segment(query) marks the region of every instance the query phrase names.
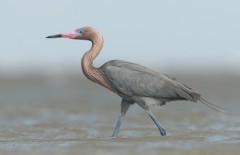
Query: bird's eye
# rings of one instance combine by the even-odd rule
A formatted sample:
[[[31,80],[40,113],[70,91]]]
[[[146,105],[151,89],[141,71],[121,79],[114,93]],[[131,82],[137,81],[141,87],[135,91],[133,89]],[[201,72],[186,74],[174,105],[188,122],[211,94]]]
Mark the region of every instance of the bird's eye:
[[[80,30],[79,32],[80,34],[84,34],[84,30]]]

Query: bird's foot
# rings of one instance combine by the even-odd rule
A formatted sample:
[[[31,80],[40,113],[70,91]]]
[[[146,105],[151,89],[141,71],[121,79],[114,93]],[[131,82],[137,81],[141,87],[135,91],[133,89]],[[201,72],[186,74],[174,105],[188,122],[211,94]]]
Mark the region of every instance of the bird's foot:
[[[166,136],[166,131],[162,128],[159,130],[161,135],[164,136]]]
[[[118,136],[118,130],[117,132],[115,131],[112,135],[112,136],[110,137],[115,138]]]

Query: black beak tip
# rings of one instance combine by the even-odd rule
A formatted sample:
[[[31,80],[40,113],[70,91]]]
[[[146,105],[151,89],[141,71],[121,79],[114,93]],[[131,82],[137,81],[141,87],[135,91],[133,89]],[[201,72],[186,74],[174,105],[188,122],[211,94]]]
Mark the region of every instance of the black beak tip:
[[[52,35],[45,37],[48,38],[61,38],[63,36],[60,34],[56,34],[58,35]]]

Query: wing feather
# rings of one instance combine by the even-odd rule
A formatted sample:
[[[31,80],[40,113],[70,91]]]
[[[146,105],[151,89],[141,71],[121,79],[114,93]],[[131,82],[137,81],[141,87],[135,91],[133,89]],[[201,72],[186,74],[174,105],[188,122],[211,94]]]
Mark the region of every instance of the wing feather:
[[[145,97],[158,98],[167,101],[176,100],[180,99],[185,100],[197,101],[200,97],[198,93],[186,86],[180,83],[165,75],[159,73],[140,65],[119,60],[114,60],[106,63],[101,67],[103,70],[107,79],[114,88],[124,94],[131,96],[133,95],[138,96]]]

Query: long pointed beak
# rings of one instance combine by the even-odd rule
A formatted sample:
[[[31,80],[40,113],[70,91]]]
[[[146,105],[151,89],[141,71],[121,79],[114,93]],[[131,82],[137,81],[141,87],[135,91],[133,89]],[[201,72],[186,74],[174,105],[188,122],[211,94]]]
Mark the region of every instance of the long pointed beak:
[[[45,37],[48,38],[62,38],[64,36],[61,34],[55,34],[57,35],[52,35]]]
[[[71,32],[59,34],[47,36],[46,38],[66,38],[75,39],[79,34],[77,32],[73,31],[74,32]]]

